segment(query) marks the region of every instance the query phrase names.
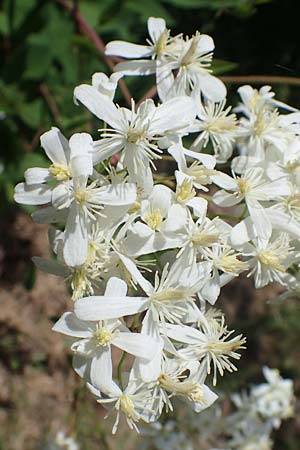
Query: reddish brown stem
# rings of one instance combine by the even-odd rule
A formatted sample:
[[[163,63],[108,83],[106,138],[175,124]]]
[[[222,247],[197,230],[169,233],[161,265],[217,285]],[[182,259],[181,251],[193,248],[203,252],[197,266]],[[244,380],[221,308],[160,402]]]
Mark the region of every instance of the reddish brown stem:
[[[106,63],[112,72],[115,64],[114,64],[113,59],[109,57],[105,55],[105,44],[101,38],[96,32],[87,22],[81,14],[78,8],[77,8],[67,0],[56,0],[59,4],[72,14],[77,24],[79,31],[89,39],[94,45],[102,56]],[[125,100],[128,105],[131,106],[131,96],[130,92],[125,83],[124,80],[120,80],[119,85]],[[114,61],[116,61],[115,57]]]
[[[241,84],[249,83],[258,84],[286,84],[300,86],[300,78],[294,77],[278,76],[260,75],[232,76],[221,76],[220,79],[226,83]]]

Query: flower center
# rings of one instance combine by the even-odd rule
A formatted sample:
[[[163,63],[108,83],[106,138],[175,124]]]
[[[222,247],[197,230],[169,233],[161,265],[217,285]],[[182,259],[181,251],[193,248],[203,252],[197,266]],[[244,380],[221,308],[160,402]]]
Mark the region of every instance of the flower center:
[[[237,177],[237,182],[239,190],[239,192],[241,195],[245,195],[247,193],[251,190],[251,184],[249,180],[245,178],[243,178]]]
[[[49,171],[52,177],[56,178],[57,181],[66,181],[69,179],[70,175],[69,169],[68,169],[67,165],[62,163],[63,164],[58,163],[54,163],[49,167]]]
[[[281,264],[280,257],[270,252],[267,251],[259,253],[258,258],[260,262],[260,263],[273,269],[281,272],[285,272],[285,267]]]
[[[229,273],[235,274],[247,269],[248,267],[247,263],[239,260],[235,254],[226,253],[218,257],[214,258],[214,263],[216,267],[224,272]]]
[[[182,184],[177,186],[176,193],[176,200],[180,203],[185,203],[191,199],[196,196],[196,192],[190,180],[186,179],[187,180],[184,180]]]
[[[180,395],[185,396],[190,400],[196,402],[204,402],[203,394],[203,390],[202,386],[198,383],[193,381],[181,381],[177,379],[173,379],[173,378],[166,374],[161,374],[158,379],[160,386],[166,390],[176,395]]]
[[[157,208],[148,213],[144,219],[145,222],[151,229],[156,230],[159,228],[163,220],[163,216],[161,210]]]
[[[134,421],[138,421],[140,417],[139,416],[135,410],[134,408],[134,404],[131,398],[126,394],[124,394],[120,396],[120,408],[129,419],[133,419]]]
[[[87,201],[89,196],[89,192],[85,190],[77,190],[79,191],[75,191],[74,196],[77,203],[82,204],[86,202]]]
[[[108,346],[111,342],[113,338],[113,334],[111,331],[104,327],[100,327],[99,325],[94,333],[94,336],[97,342],[97,344],[95,345],[103,347]]]
[[[137,143],[145,138],[145,131],[146,130],[142,129],[129,128],[129,129],[126,136],[128,143],[133,144],[137,144]]]
[[[165,51],[169,37],[169,33],[166,29],[160,36],[158,40],[156,41],[155,46],[155,54],[158,55],[163,52]]]
[[[151,301],[162,302],[170,301],[173,302],[177,302],[186,300],[188,298],[190,301],[191,297],[189,296],[187,291],[173,288],[168,288],[170,289],[165,289],[159,292],[154,293],[151,297]]]
[[[208,233],[203,231],[199,231],[197,232],[196,232],[192,235],[191,240],[192,244],[196,246],[197,247],[208,247],[218,242],[219,238],[219,234],[218,232],[212,233]]]

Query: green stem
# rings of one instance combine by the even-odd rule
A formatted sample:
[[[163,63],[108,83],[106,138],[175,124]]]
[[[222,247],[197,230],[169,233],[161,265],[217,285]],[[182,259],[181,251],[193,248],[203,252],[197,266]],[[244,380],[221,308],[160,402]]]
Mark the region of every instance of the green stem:
[[[117,374],[119,383],[122,390],[124,389],[123,385],[122,376],[122,367],[125,359],[127,355],[127,354],[124,350],[123,353],[120,359],[117,369]]]

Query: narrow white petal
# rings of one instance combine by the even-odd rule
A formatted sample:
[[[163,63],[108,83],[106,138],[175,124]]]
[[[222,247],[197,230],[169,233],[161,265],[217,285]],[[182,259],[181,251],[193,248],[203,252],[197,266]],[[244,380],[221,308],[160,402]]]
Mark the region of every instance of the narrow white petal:
[[[110,205],[122,206],[123,205],[129,205],[134,203],[136,199],[136,187],[134,183],[120,183],[118,184],[114,184],[104,188],[98,193],[93,195],[93,199],[94,199],[101,204]]]
[[[114,71],[116,72],[120,72],[124,75],[132,76],[137,75],[150,75],[156,72],[156,62],[152,60],[131,60],[133,61],[128,61],[119,63],[114,67]]]
[[[271,237],[272,231],[272,227],[271,222],[267,215],[264,208],[258,202],[251,199],[251,201],[247,199],[247,205],[249,213],[256,229],[257,237],[267,240]]]
[[[43,184],[38,185],[34,184],[29,186],[24,183],[18,183],[15,188],[14,200],[18,203],[29,205],[42,205],[51,202],[51,188]]]
[[[126,297],[127,289],[127,284],[122,279],[115,277],[111,277],[108,281],[106,286],[105,295],[105,296],[110,297]]]
[[[41,145],[44,149],[49,159],[54,163],[62,164],[61,163],[67,164],[69,159],[69,145],[67,139],[63,135],[58,128],[52,126],[51,130],[41,135],[40,139]]]
[[[214,102],[219,102],[223,100],[226,96],[227,91],[225,86],[223,82],[217,78],[211,75],[207,75],[209,76],[202,77],[199,81],[199,86],[205,97]]]
[[[234,195],[223,190],[219,190],[221,191],[217,191],[213,196],[212,199],[215,204],[220,206],[227,207],[233,206],[237,204],[241,201],[241,199]]]
[[[205,335],[200,331],[188,326],[183,325],[163,324],[161,331],[169,337],[177,341],[182,342],[189,344],[199,344],[199,342],[202,342]]]
[[[195,412],[199,413],[200,412],[211,406],[218,398],[218,395],[213,392],[210,388],[205,385],[202,385],[203,392],[205,401],[200,403],[194,403],[194,408]]]
[[[112,41],[106,45],[105,52],[106,55],[110,55],[119,56],[125,58],[144,58],[149,56],[153,53],[152,49],[148,46],[134,44],[124,41]]]
[[[111,391],[113,382],[112,377],[112,362],[111,349],[110,344],[109,346],[98,349],[95,355],[92,360],[91,365],[91,371],[90,376],[92,385],[101,391],[107,393]]]
[[[84,84],[75,88],[74,93],[74,98],[79,101],[95,115],[101,120],[109,124],[112,128],[122,129],[123,123],[122,119],[118,110],[112,101],[105,96],[99,93],[99,92],[96,88],[89,85]]]
[[[215,47],[213,39],[208,35],[204,34],[201,34],[197,48],[197,50],[201,53],[208,53],[213,51]]]
[[[30,168],[25,171],[24,176],[27,185],[30,185],[43,183],[50,180],[51,176],[48,169],[44,168],[34,167],[35,168]]]
[[[244,220],[239,223],[233,227],[231,232],[230,239],[231,245],[234,247],[238,247],[249,241],[253,240],[256,236],[256,231],[255,231],[253,223],[250,216]]]
[[[156,355],[158,342],[149,336],[144,334],[136,333],[130,333],[122,332],[116,337],[115,337],[112,343],[123,350],[131,354],[144,359],[150,360]]]
[[[80,207],[77,204],[73,203],[70,208],[65,231],[64,243],[63,252],[64,259],[67,265],[73,267],[79,266],[83,264],[86,260],[88,251],[88,239],[87,226],[84,214]]]
[[[112,319],[134,314],[144,311],[149,306],[149,299],[144,297],[110,297],[106,296],[92,297],[94,296],[80,299],[75,302],[74,310],[78,318],[85,320],[97,321],[99,320]]]
[[[186,126],[190,125],[191,121],[195,118],[196,114],[196,109],[194,101],[188,97],[180,96],[167,101],[158,107],[151,123],[149,131],[154,134],[162,134],[166,131],[173,130]]]
[[[66,335],[71,336],[82,338],[87,338],[91,336],[91,330],[88,323],[84,321],[78,319],[74,313],[70,312],[65,312],[61,317],[55,324],[52,328],[52,330]]]
[[[73,177],[83,176],[87,177],[93,174],[93,164],[92,155],[90,154],[86,154],[84,155],[78,155],[74,157],[71,158],[70,166],[71,168],[71,173]]]
[[[156,42],[160,37],[163,32],[166,31],[166,23],[164,19],[163,18],[149,17],[147,22],[148,30],[150,36],[153,42]]]

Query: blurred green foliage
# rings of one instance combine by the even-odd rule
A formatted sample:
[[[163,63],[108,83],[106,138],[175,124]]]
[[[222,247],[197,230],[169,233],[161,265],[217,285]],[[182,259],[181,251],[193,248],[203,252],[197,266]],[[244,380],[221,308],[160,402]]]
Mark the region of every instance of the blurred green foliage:
[[[89,82],[92,74],[97,71],[109,72],[100,54],[88,38],[79,32],[78,25],[71,13],[55,0],[3,0],[0,12],[0,55],[1,59],[0,78],[0,133],[1,137],[0,168],[0,190],[1,198],[0,209],[4,209],[12,202],[14,185],[23,178],[24,170],[31,166],[44,166],[48,163],[39,148],[39,136],[53,126],[58,126],[68,137],[75,131],[96,129],[96,124],[87,112],[73,104],[72,93],[75,86],[83,82]],[[81,0],[70,4],[77,8],[85,19],[100,35],[105,42],[114,39],[123,39],[135,42],[143,42],[146,36],[146,21],[149,15],[165,17],[169,26],[185,33],[194,32],[199,25],[200,14],[211,25],[221,14],[241,16],[254,14],[257,6],[270,0],[151,0],[144,2],[133,0]],[[150,87],[153,81],[150,77],[142,80],[132,79],[126,81],[136,99]],[[236,65],[216,60],[215,66],[216,74],[233,69]],[[118,97],[117,102],[122,103],[122,98]]]

